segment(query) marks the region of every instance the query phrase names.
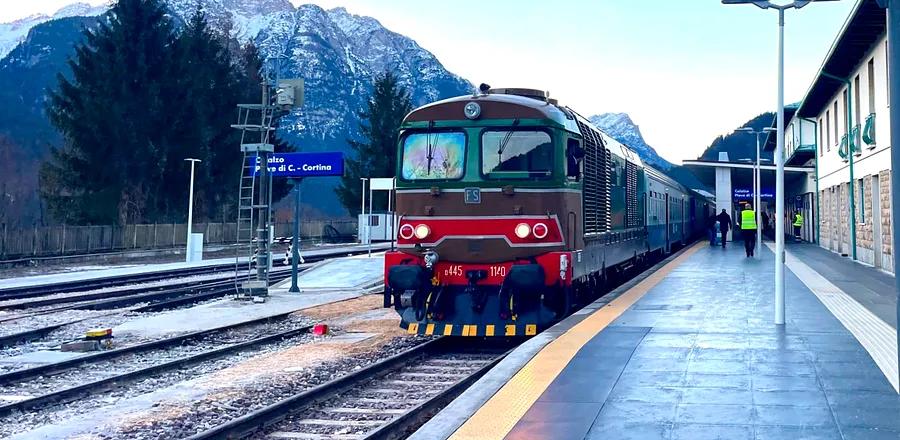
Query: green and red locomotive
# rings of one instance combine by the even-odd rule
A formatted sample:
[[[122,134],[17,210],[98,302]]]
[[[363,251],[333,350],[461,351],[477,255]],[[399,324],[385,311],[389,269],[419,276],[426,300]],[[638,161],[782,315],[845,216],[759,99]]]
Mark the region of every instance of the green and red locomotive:
[[[411,333],[462,336],[530,336],[550,326],[595,297],[611,272],[644,260],[650,254],[666,254],[702,232],[713,207],[707,199],[641,162],[637,154],[608,136],[572,110],[559,105],[545,93],[527,89],[482,89],[480,93],[436,102],[413,110],[403,122],[399,139],[396,208],[399,220],[396,249],[387,253],[385,261],[385,307],[394,307],[401,316],[401,325]]]

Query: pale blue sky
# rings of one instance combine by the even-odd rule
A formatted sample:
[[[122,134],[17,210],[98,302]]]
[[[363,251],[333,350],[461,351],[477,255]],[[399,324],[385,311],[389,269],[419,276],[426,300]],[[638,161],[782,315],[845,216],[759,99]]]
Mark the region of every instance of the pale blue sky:
[[[727,132],[756,115],[775,108],[777,14],[748,5],[722,6],[719,0],[472,0],[441,1],[405,0],[312,0],[323,7],[345,6],[352,13],[373,16],[390,29],[411,37],[436,55],[448,69],[475,83],[485,82],[495,87],[529,87],[549,90],[552,96],[586,116],[609,111],[628,112],[640,127],[647,141],[664,157],[675,162],[696,157],[716,136]],[[786,102],[801,100],[856,0],[843,1],[814,3],[799,11],[788,11],[786,21]],[[68,0],[32,0],[26,3],[3,0],[0,22],[37,12],[52,12]]]

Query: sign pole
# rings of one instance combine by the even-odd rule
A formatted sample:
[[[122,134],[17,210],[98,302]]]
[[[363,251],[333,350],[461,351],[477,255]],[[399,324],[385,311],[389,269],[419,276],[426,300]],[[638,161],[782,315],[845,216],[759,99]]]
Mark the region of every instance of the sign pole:
[[[368,206],[369,215],[366,220],[366,225],[368,248],[368,257],[371,258],[372,248],[371,220],[372,220],[372,201],[373,195],[371,182],[369,188],[369,208]]]
[[[295,189],[295,208],[294,231],[292,241],[291,270],[291,286],[288,292],[295,293],[301,293],[298,284],[298,273],[300,237],[301,193],[301,185],[302,179],[294,179]]]

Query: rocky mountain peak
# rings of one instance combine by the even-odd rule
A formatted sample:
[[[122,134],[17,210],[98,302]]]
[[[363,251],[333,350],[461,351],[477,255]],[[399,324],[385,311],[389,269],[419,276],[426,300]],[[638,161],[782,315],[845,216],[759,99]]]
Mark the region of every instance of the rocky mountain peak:
[[[51,15],[43,14],[35,14],[7,23],[0,23],[0,59],[4,58],[18,45],[27,37],[29,31],[34,27],[42,23],[52,20],[70,17],[81,16],[95,16],[101,14],[106,11],[107,6],[92,6],[88,3],[80,2],[71,4],[60,9]]]
[[[666,170],[672,169],[673,165],[658,155],[654,148],[648,145],[645,141],[641,133],[638,125],[634,123],[630,116],[626,113],[602,113],[604,114],[595,115],[588,118],[595,126],[605,131],[616,140],[636,151],[643,160],[653,166]]]

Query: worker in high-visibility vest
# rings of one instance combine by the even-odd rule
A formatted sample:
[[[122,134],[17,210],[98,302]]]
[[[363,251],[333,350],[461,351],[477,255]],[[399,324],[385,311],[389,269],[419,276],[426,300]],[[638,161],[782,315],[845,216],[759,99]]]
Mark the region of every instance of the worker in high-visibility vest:
[[[799,211],[797,211],[794,216],[793,225],[795,240],[800,241],[801,239],[801,229],[803,225],[803,217]]]
[[[743,211],[741,213],[741,227],[745,248],[746,255],[748,258],[754,256],[757,229],[756,216],[755,212],[750,204],[746,204]]]

